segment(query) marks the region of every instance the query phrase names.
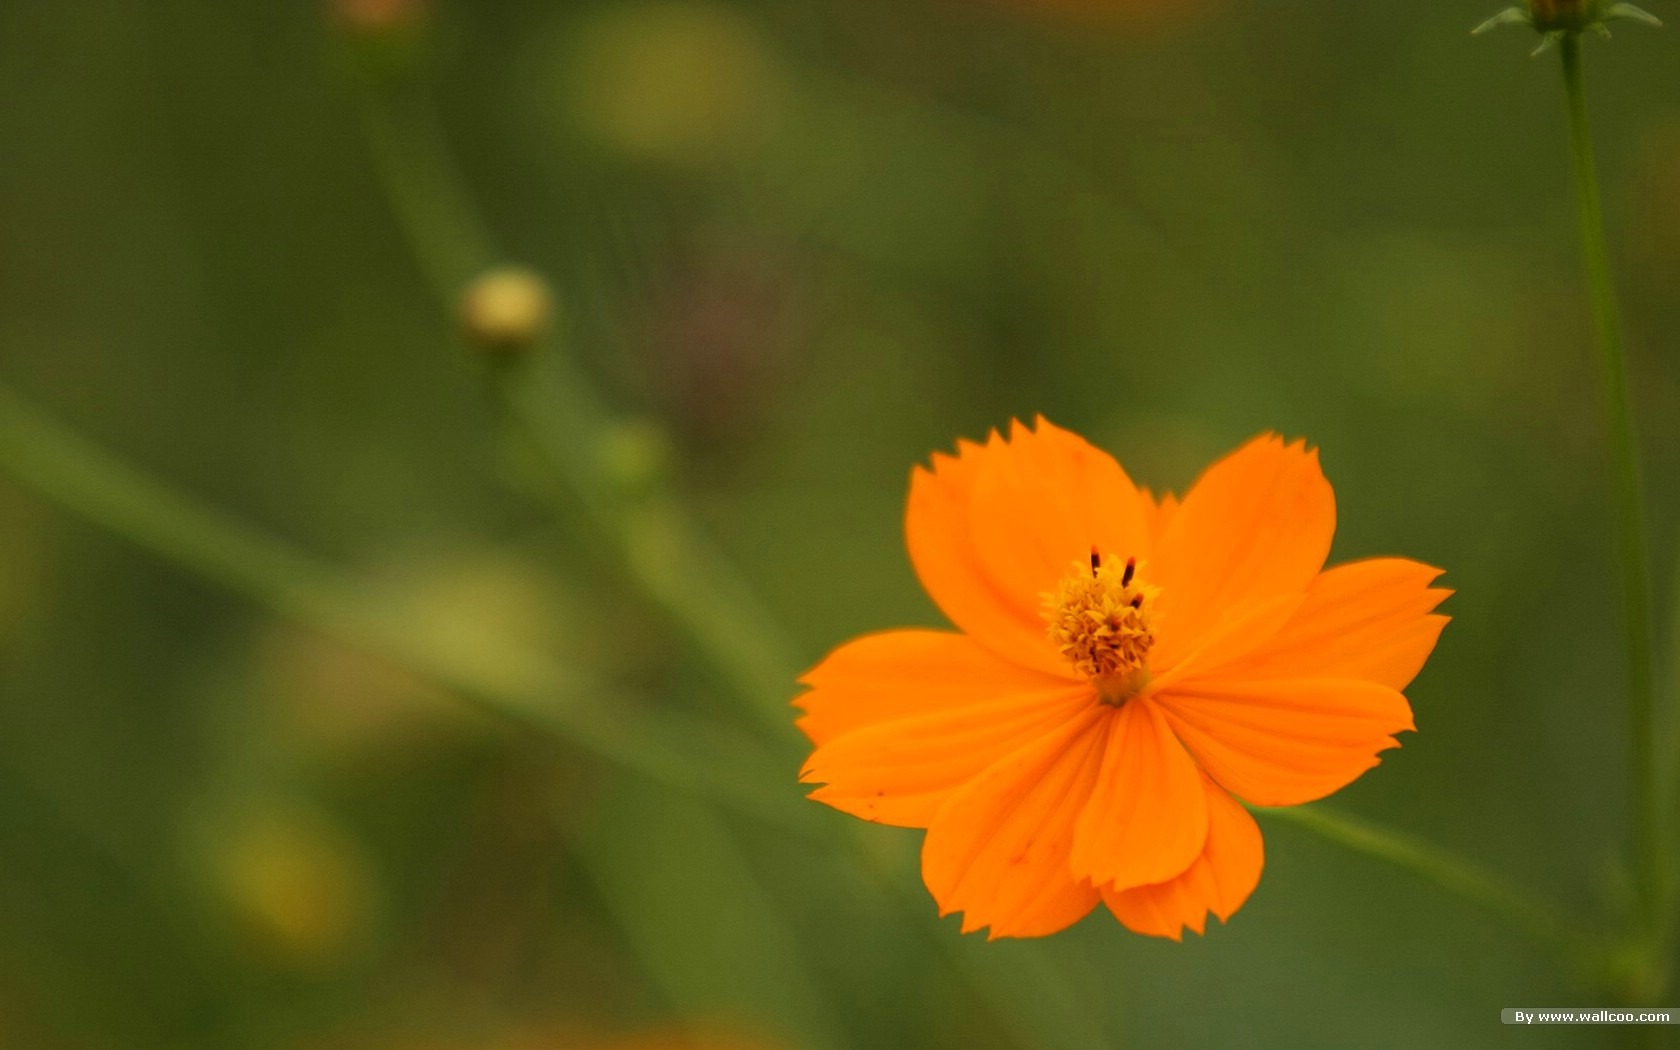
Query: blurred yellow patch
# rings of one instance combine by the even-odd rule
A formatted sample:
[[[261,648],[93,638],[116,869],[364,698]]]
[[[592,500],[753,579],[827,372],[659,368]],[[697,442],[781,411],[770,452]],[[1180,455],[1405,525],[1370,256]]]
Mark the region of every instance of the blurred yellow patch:
[[[568,90],[570,108],[580,126],[611,148],[635,158],[680,163],[711,163],[760,141],[773,118],[784,89],[783,75],[762,36],[749,20],[725,6],[671,0],[614,6],[585,28],[579,43]]]
[[[330,969],[348,960],[364,945],[375,924],[380,893],[371,863],[360,842],[327,814],[294,803],[266,800],[219,820],[207,836],[208,872],[215,890],[256,955],[275,965],[311,970]]]
[[[567,646],[569,630],[556,579],[541,564],[516,552],[487,549],[440,555],[418,554],[393,565],[382,591],[389,611],[403,624],[422,651],[429,651],[440,668],[452,671],[462,679],[485,684],[504,694],[531,695],[553,691],[563,683],[564,672],[553,653]]]
[[[371,600],[434,665],[462,680],[483,683],[509,695],[540,697],[556,694],[564,688],[562,662],[576,652],[581,631],[574,624],[558,580],[538,561],[519,551],[473,548],[461,550],[413,550],[370,572]],[[383,659],[312,632],[277,622],[257,639],[255,658],[284,744],[329,759],[411,754],[431,741],[473,731],[474,711],[450,692]]]
[[[339,642],[286,623],[275,623],[257,638],[255,658],[265,697],[271,706],[274,741],[305,757],[338,760],[426,753],[428,741],[455,737],[471,726],[471,716],[458,699],[395,665]]]

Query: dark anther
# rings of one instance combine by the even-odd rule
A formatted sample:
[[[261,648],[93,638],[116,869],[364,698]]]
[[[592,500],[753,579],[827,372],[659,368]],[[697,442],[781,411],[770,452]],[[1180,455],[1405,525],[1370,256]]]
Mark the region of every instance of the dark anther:
[[[1101,565],[1101,557],[1097,548],[1093,546],[1090,553],[1090,562],[1091,572],[1093,577],[1097,576],[1099,570]]]
[[[1136,569],[1136,557],[1127,560],[1121,582],[1122,586],[1128,586],[1132,580]]]
[[[1140,609],[1143,602],[1143,595],[1139,594],[1134,597],[1130,603],[1131,607],[1135,609]]]

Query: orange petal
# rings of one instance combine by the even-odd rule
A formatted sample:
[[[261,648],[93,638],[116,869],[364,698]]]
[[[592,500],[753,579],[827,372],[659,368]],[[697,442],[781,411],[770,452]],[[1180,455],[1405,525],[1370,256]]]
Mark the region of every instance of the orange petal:
[[[1432,651],[1448,617],[1431,613],[1452,591],[1428,586],[1443,571],[1406,559],[1386,558],[1353,562],[1322,572],[1313,582],[1297,615],[1242,668],[1245,675],[1284,677],[1338,677],[1367,679],[1397,689],[1406,688]]]
[[[1051,692],[983,701],[865,727],[841,735],[816,749],[801,771],[801,782],[826,784],[808,797],[867,820],[907,827],[927,827],[951,793],[973,779],[994,762],[1064,726],[1094,702],[1089,687],[1063,684]]]
[[[1378,752],[1398,745],[1392,734],[1414,728],[1408,703],[1397,690],[1357,679],[1232,679],[1226,680],[1196,679],[1150,697],[1166,714],[1169,725],[1207,773],[1228,792],[1255,805],[1293,805],[1321,798],[1344,786],[1378,763]]]
[[[1205,847],[1193,864],[1180,875],[1162,883],[1119,891],[1103,888],[1101,897],[1114,915],[1133,932],[1179,940],[1185,926],[1202,935],[1209,910],[1225,922],[1241,907],[1257,885],[1263,867],[1264,855],[1262,836],[1252,816],[1227,793],[1203,775],[1201,782],[1206,800],[1208,826]]]
[[[1151,679],[1148,692],[1170,691],[1177,683],[1199,677],[1227,677],[1231,666],[1244,666],[1256,651],[1264,649],[1284,626],[1295,618],[1306,597],[1300,594],[1285,594],[1242,606],[1207,626],[1197,638],[1195,647],[1184,653],[1174,664],[1167,666],[1164,661],[1155,661],[1162,669]]]
[[[1075,563],[1084,564],[1094,549],[1108,558],[1149,557],[1148,513],[1152,509],[1114,458],[1079,437],[1038,417],[1036,431],[1014,421],[1008,442],[994,438],[978,462],[968,510],[976,555],[1001,594],[1039,614],[1045,592],[1052,592]]]
[[[907,543],[916,574],[928,594],[952,623],[995,653],[1019,665],[1068,676],[1072,669],[1049,642],[1035,596],[1031,601],[1001,592],[984,568],[973,541],[970,513],[971,497],[979,463],[991,452],[969,442],[958,442],[959,456],[934,454],[932,471],[919,466],[913,469],[906,518]]]
[[[1209,825],[1201,774],[1156,707],[1146,699],[1137,698],[1112,713],[1100,775],[1077,823],[1070,862],[1074,873],[1103,888],[1118,889],[1161,882],[1182,873],[1203,851]]]
[[[1087,559],[1093,547],[1113,557],[1148,556],[1147,506],[1126,474],[1110,456],[1040,417],[1032,431],[1016,421],[1007,440],[994,432],[985,446],[960,441],[958,457],[935,455],[933,470],[914,470],[906,525],[911,557],[925,589],[952,622],[1001,655],[1029,667],[1071,675],[1066,663],[1048,642],[1041,614],[1043,594],[1052,591],[1073,562]]]
[[[1154,659],[1170,666],[1196,645],[1200,635],[1230,610],[1283,594],[1304,592],[1315,578],[1329,552],[1335,524],[1334,496],[1320,469],[1316,450],[1267,434],[1253,440],[1206,470],[1168,522],[1150,567],[1150,580],[1162,587],[1159,608],[1161,619]]]
[[[912,629],[887,631],[861,637],[839,647],[800,679],[812,689],[793,702],[806,712],[797,724],[819,746],[838,736],[871,725],[964,707],[1010,696],[1031,696],[1068,688],[1069,679],[1030,670],[1000,658],[970,638],[951,632]]]
[[[1072,924],[1093,909],[1099,896],[1087,880],[1075,878],[1068,865],[1076,820],[1098,777],[1108,721],[1095,704],[1065,727],[1000,760],[952,796],[934,818],[921,851],[923,876],[943,915],[963,911],[963,933],[990,926],[990,938],[1049,935]]]

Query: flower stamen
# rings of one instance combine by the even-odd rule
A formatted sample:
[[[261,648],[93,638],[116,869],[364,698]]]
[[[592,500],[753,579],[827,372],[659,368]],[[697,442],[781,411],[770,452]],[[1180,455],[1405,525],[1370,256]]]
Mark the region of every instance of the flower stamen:
[[[1090,678],[1102,702],[1117,706],[1141,690],[1149,678],[1147,656],[1155,640],[1153,602],[1159,589],[1137,580],[1138,559],[1128,557],[1123,566],[1105,565],[1097,548],[1091,550],[1088,574],[1078,562],[1061,582],[1056,593],[1045,593],[1043,611],[1049,638],[1078,671]]]

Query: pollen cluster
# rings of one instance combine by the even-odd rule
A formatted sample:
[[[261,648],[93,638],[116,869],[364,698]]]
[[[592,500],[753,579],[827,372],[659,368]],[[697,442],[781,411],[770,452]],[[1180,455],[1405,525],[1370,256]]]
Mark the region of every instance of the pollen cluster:
[[[1137,692],[1148,679],[1147,655],[1155,640],[1151,623],[1158,589],[1136,579],[1136,560],[1104,563],[1100,553],[1093,549],[1088,566],[1080,561],[1061,582],[1056,593],[1044,595],[1044,615],[1051,641],[1079,672],[1091,678],[1104,702],[1119,704]]]

